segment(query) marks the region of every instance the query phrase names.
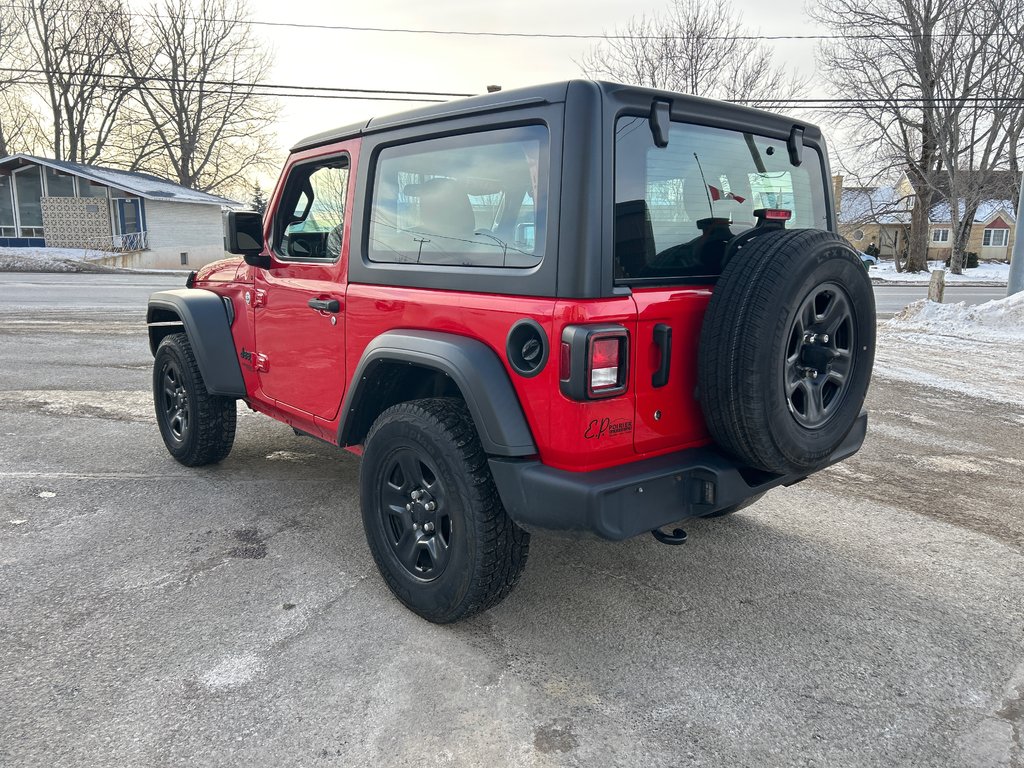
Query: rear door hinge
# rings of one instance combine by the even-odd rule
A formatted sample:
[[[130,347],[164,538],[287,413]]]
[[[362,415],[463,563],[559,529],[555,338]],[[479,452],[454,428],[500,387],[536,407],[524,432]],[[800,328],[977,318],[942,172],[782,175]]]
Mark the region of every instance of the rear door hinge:
[[[253,353],[252,357],[253,369],[258,372],[268,372],[269,368],[269,363],[268,358],[265,354],[259,353]]]

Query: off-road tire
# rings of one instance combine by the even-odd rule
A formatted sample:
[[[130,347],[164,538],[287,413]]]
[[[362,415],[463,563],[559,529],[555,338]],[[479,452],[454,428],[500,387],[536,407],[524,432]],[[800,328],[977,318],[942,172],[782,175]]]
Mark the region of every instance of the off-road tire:
[[[503,508],[469,411],[461,400],[451,397],[411,401],[393,406],[380,414],[367,435],[360,473],[362,518],[369,548],[389,589],[410,609],[431,622],[453,623],[495,606],[513,590],[527,562],[530,535],[514,524]],[[421,499],[430,498],[437,511],[428,513]],[[412,497],[414,490],[424,494],[417,503]],[[428,518],[432,527],[430,535],[425,530]],[[428,542],[436,538],[432,550]]]
[[[730,258],[716,285],[705,316],[700,336],[698,395],[707,426],[718,445],[749,466],[773,473],[807,472],[821,465],[844,441],[859,416],[869,384],[875,349],[875,302],[870,281],[856,251],[838,234],[819,230],[781,230],[756,237]],[[816,318],[818,297],[824,297],[822,318],[832,311],[829,295],[848,310],[840,332],[831,335],[829,344],[805,342],[818,328],[800,317]],[[813,383],[793,380],[793,372],[807,365],[806,376],[822,381],[821,398],[803,393],[815,391]],[[806,359],[823,351],[836,356],[813,373]],[[847,368],[842,386],[833,380],[833,365]],[[805,399],[807,414],[793,405]],[[814,420],[812,410],[822,415],[819,424]]]
[[[180,333],[166,336],[161,342],[156,352],[153,371],[153,391],[156,416],[162,438],[169,453],[182,464],[193,467],[217,463],[227,457],[232,447],[236,430],[237,408],[235,399],[210,394],[203,380],[196,358],[186,334]]]

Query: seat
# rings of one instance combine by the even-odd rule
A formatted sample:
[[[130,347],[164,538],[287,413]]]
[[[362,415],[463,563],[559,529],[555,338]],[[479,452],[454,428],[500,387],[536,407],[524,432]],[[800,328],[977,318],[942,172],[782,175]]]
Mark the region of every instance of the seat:
[[[434,178],[422,183],[407,185],[403,191],[406,196],[419,198],[419,223],[414,229],[426,234],[462,240],[473,241],[475,225],[475,217],[471,203],[467,195],[456,181],[446,178]]]
[[[648,207],[645,200],[639,199],[615,203],[615,258],[621,273],[618,277],[627,278],[635,278],[643,276],[644,272],[653,259],[655,248],[653,230]]]

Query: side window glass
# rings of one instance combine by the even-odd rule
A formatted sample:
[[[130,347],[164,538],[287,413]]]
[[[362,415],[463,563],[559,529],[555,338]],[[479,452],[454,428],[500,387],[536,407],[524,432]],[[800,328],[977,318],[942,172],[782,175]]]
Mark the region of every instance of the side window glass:
[[[378,157],[372,196],[368,256],[373,262],[410,263],[472,267],[528,268],[538,265],[543,257],[548,175],[547,129],[541,125],[487,131],[385,148]]]
[[[346,218],[346,205],[349,175],[348,157],[340,157],[297,166],[291,171],[280,208],[281,213],[276,230],[281,233],[275,250],[280,257],[286,259],[335,261],[340,257],[343,232]]]

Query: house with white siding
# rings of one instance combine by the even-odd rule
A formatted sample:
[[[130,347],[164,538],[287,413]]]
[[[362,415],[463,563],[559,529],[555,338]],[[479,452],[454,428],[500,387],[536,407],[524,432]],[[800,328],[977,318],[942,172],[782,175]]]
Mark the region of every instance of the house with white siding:
[[[0,158],[0,247],[44,247],[81,248],[110,253],[109,261],[120,266],[159,268],[196,267],[224,257],[223,209],[241,205],[235,201],[184,187],[151,175],[20,154]]]

